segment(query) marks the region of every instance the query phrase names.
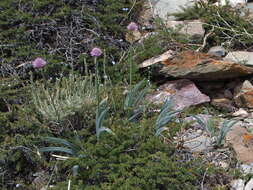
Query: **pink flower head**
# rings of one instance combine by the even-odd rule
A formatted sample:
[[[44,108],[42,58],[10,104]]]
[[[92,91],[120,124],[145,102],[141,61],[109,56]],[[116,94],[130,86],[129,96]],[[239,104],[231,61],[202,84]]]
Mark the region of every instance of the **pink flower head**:
[[[100,48],[94,47],[96,48],[93,48],[91,52],[90,51],[91,56],[98,57],[102,55],[102,50]]]
[[[33,68],[36,68],[34,69],[39,68],[45,67],[44,66],[48,63],[46,61],[39,57],[37,58],[32,62]]]
[[[131,31],[135,31],[138,30],[138,26],[135,22],[131,22],[127,27],[127,29]]]

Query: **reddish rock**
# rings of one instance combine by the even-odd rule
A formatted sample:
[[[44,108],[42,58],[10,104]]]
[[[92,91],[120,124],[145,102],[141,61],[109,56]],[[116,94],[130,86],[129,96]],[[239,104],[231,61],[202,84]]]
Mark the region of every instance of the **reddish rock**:
[[[204,53],[200,53],[192,51],[185,51],[169,59],[161,62],[164,66],[161,71],[164,75],[172,77],[193,79],[206,81],[224,79],[228,79],[248,75],[253,73],[253,68],[248,67],[246,66],[231,62],[219,60],[209,55]]]
[[[253,108],[253,86],[250,82],[246,80],[240,85],[235,88],[234,99],[235,102],[238,107],[249,108]]]
[[[167,99],[173,97],[174,103],[174,109],[179,110],[177,109],[182,109],[188,107],[192,105],[197,105],[203,103],[210,102],[210,98],[204,94],[202,94],[192,81],[186,79],[182,79],[180,80],[170,81],[159,87],[157,91],[147,96],[147,99],[151,102],[155,104],[159,104],[163,103]]]
[[[253,135],[248,133],[247,129],[246,129],[238,123],[239,124],[235,124],[228,133],[226,137],[227,142],[231,144],[236,154],[237,159],[242,162],[248,164],[253,163],[253,148],[252,144],[253,140]]]

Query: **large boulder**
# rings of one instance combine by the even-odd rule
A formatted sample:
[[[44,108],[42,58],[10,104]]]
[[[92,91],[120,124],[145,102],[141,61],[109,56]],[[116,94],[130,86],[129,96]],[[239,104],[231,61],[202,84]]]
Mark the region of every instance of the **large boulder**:
[[[253,73],[253,68],[232,62],[224,61],[220,60],[209,55],[204,53],[200,53],[192,51],[184,51],[170,59],[165,60],[160,63],[164,65],[160,72],[169,77],[182,78],[192,79],[206,81],[225,79],[229,79],[237,77],[245,76]]]
[[[173,98],[173,103],[174,107],[172,107],[176,110],[180,110],[184,108],[188,107],[192,105],[197,105],[203,103],[210,102],[210,98],[204,94],[202,94],[192,81],[186,79],[182,79],[180,80],[170,81],[166,83],[159,87],[156,91],[152,93],[147,96],[147,100],[155,104],[160,104],[164,103],[167,99]]]

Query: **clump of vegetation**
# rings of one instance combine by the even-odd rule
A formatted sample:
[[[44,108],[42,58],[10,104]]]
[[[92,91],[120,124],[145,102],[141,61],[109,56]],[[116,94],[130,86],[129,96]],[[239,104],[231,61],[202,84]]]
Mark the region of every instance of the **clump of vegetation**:
[[[38,111],[47,122],[54,122],[58,124],[62,122],[70,116],[73,115],[85,107],[89,109],[91,107],[95,105],[96,98],[95,87],[92,77],[89,76],[83,77],[77,75],[71,74],[69,76],[58,79],[53,85],[48,83],[33,83],[31,91],[32,99],[35,106]]]
[[[238,50],[240,49],[252,47],[253,32],[251,32],[253,28],[252,22],[252,18],[248,16],[249,14],[247,10],[242,8],[238,9],[232,7],[228,5],[224,6],[217,6],[210,2],[199,1],[195,3],[194,7],[183,8],[182,12],[174,14],[178,20],[186,20],[199,19],[204,22],[204,27],[207,33],[212,32],[208,40],[208,47],[223,44],[229,48]]]
[[[215,147],[218,148],[225,144],[225,138],[227,134],[231,129],[238,121],[236,120],[225,120],[222,124],[221,128],[219,129],[215,126],[215,122],[213,118],[208,119],[207,122],[202,121],[202,119],[201,118],[197,116],[193,116],[196,120],[196,121],[201,127],[207,131],[210,136],[210,137],[214,138],[215,141],[214,142]]]

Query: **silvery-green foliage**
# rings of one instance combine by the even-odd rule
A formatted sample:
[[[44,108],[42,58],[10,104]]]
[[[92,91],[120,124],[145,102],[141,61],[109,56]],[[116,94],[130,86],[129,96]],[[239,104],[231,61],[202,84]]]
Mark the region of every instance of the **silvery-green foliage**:
[[[44,137],[43,140],[49,143],[58,144],[62,146],[54,146],[44,147],[39,149],[40,152],[59,152],[68,154],[75,157],[82,156],[79,154],[82,149],[81,145],[72,143],[66,140],[61,138],[49,137]]]
[[[214,137],[216,135],[216,131],[214,126],[214,122],[213,118],[209,118],[206,123],[203,121],[202,120],[200,117],[192,115],[194,116],[191,117],[195,118],[196,122],[204,129],[209,133],[211,137]]]
[[[218,134],[217,137],[216,145],[218,146],[222,146],[220,145],[224,144],[224,140],[227,134],[231,129],[238,121],[239,120],[225,120],[222,125],[221,129],[220,129]]]
[[[111,131],[112,130],[103,126],[103,122],[105,119],[107,113],[109,109],[107,105],[107,98],[106,98],[100,102],[97,109],[96,116],[96,133],[97,139],[98,141],[102,132],[107,132],[111,134],[115,134]]]
[[[62,78],[55,82],[52,87],[50,85],[43,83],[33,83],[31,91],[32,96],[32,100],[35,106],[44,119],[51,122],[60,122],[64,120],[68,116],[75,114],[79,110],[85,106],[88,107],[94,104],[96,99],[94,85],[93,81],[91,77],[81,77],[77,75],[71,74],[68,76]]]
[[[173,99],[171,98],[172,99],[167,99],[162,107],[159,115],[156,121],[156,131],[155,135],[157,136],[161,135],[162,132],[166,130],[168,130],[168,128],[164,126],[167,125],[176,115],[176,114],[180,112],[179,110],[173,110]]]
[[[124,102],[124,110],[128,110],[127,111],[131,110],[129,121],[133,121],[135,119],[145,111],[145,106],[143,105],[141,105],[143,101],[145,96],[147,93],[149,89],[149,87],[146,80],[142,80],[133,87],[128,93]]]
[[[213,118],[208,119],[208,121],[207,122],[203,122],[201,118],[197,116],[193,116],[196,120],[196,122],[200,124],[210,135],[212,137],[214,137],[215,141],[214,143],[216,147],[219,147],[224,144],[224,140],[227,134],[231,129],[238,121],[236,120],[225,120],[222,124],[221,128],[219,130],[215,127]]]

